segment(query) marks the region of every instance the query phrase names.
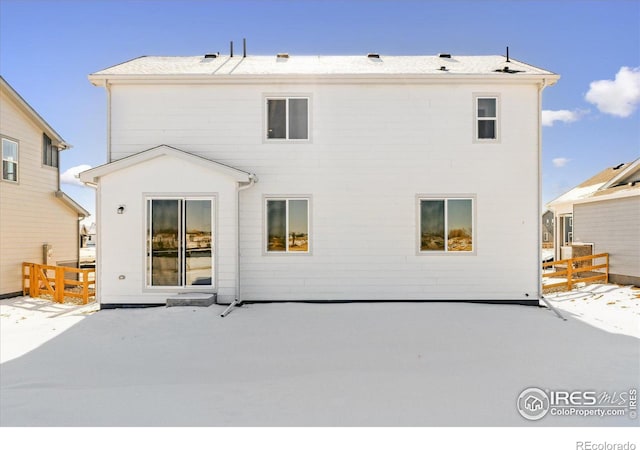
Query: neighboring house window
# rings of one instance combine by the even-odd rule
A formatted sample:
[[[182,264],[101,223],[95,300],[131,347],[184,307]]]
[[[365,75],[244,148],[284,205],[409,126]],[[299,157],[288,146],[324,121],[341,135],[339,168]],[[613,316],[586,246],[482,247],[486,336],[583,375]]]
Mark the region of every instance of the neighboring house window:
[[[286,97],[288,98],[266,98],[267,118],[267,139],[272,140],[309,140],[309,98]]]
[[[43,164],[48,166],[55,167],[59,167],[58,149],[52,145],[51,139],[45,134],[43,134]]]
[[[474,199],[453,197],[449,198],[437,198],[419,198],[419,252],[430,253],[438,252],[442,253],[459,252],[469,253],[474,251]]]
[[[544,242],[548,242],[549,240],[549,234],[548,232],[544,232],[543,239]]]
[[[2,179],[7,181],[18,182],[18,142],[6,138],[2,138]]]
[[[562,217],[562,227],[563,245],[570,245],[573,241],[573,220],[572,215],[566,215]]]
[[[266,200],[266,251],[270,253],[295,252],[309,253],[309,198],[275,198]]]
[[[213,251],[214,245],[213,222],[214,200],[210,198],[198,198],[175,197],[171,198],[148,198],[146,203],[147,217],[146,262],[148,287],[162,286],[181,287],[210,287],[214,285],[213,267],[214,263]]]
[[[489,140],[494,141],[498,139],[498,97],[494,96],[475,96],[475,121],[476,127],[475,136],[476,140],[481,141]]]

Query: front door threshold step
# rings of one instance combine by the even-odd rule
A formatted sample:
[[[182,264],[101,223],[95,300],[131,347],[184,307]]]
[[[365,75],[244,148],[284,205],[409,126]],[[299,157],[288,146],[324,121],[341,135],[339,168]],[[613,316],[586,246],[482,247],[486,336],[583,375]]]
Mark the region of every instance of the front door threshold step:
[[[185,293],[181,294],[178,294],[171,296],[166,299],[166,307],[183,306],[196,306],[207,307],[215,303],[216,298],[216,294],[200,293]]]

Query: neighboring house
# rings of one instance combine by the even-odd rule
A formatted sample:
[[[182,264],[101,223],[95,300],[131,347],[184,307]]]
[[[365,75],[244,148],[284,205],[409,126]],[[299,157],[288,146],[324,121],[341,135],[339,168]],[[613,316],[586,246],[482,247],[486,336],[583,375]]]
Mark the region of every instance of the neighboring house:
[[[4,79],[0,76],[0,130],[2,161],[2,175],[0,179],[0,298],[21,294],[22,262],[43,263],[78,267],[79,219],[88,216],[88,212],[60,190],[59,173],[59,152],[70,147],[62,138]]]
[[[94,222],[89,226],[83,224],[80,228],[80,256],[79,263],[81,268],[95,268],[97,235],[96,230],[96,224]]]
[[[142,57],[89,75],[92,84],[106,88],[108,111],[108,164],[81,173],[82,181],[98,186],[98,297],[103,306],[165,303],[168,296],[186,292],[215,293],[220,304],[238,301],[477,300],[537,304],[540,296],[540,190],[541,97],[543,89],[559,80],[557,74],[500,56],[380,56],[300,56],[281,54],[272,56]]]
[[[80,246],[83,248],[91,247],[95,247],[96,243],[96,225],[97,224],[93,223],[89,226],[85,225],[86,224],[81,225],[80,230],[80,238],[81,236]]]
[[[610,280],[615,283],[640,285],[640,158],[633,162],[614,166],[606,169],[549,203],[547,207],[554,212],[557,226],[556,258],[571,257],[571,245],[591,245],[593,254],[610,253]],[[567,225],[571,226],[571,239],[567,241],[564,237],[567,233]]]
[[[548,209],[542,216],[542,244],[543,248],[554,248],[554,213]]]

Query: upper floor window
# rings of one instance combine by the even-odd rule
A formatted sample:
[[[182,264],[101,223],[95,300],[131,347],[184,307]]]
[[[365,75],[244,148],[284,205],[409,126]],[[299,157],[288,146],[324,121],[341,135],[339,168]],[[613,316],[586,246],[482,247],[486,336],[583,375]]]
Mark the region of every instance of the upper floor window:
[[[2,179],[7,181],[18,182],[18,142],[6,138],[2,138]]]
[[[494,141],[498,139],[498,110],[499,108],[497,96],[476,96],[475,99],[475,140],[492,140]]]
[[[45,134],[43,134],[43,164],[48,166],[55,167],[59,167],[58,149],[52,145],[51,139]]]
[[[286,97],[284,98],[266,98],[267,118],[267,131],[266,135],[268,140],[309,140],[309,98],[303,97]]]

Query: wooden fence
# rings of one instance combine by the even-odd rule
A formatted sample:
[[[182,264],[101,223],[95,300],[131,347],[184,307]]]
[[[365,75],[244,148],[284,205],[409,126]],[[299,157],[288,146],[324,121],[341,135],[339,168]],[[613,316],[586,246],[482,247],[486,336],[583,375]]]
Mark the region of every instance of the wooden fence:
[[[23,295],[28,295],[32,297],[51,297],[55,302],[64,303],[65,297],[78,298],[82,300],[83,304],[87,304],[91,297],[95,298],[95,269],[79,269],[71,267],[54,266],[23,262],[22,267],[22,285]]]
[[[543,291],[555,290],[562,289],[571,290],[575,283],[586,283],[599,282],[608,283],[609,267],[609,253],[600,254],[584,256],[556,261],[548,262],[542,264],[543,272]],[[552,278],[561,278],[563,281],[552,282]],[[545,281],[549,278],[549,282]]]

